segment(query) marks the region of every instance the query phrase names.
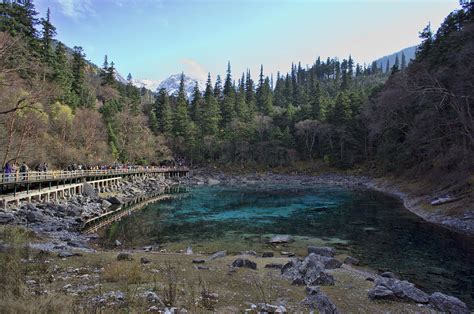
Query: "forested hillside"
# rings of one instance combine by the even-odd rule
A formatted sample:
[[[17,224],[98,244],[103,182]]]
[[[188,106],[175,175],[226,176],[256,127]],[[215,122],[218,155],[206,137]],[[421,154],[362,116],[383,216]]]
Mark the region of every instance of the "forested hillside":
[[[345,168],[367,164],[373,169],[403,173],[408,170],[445,172],[455,169],[472,169],[473,135],[472,105],[473,45],[472,7],[466,4],[463,9],[452,13],[435,35],[427,28],[422,33],[423,42],[414,61],[409,64],[401,60],[386,71],[374,63],[367,67],[358,64],[349,56],[341,60],[336,58],[316,59],[312,66],[292,65],[288,73],[267,77],[263,65],[259,77],[252,78],[249,71],[241,75],[232,74],[230,62],[225,77],[208,78],[204,94],[196,87],[190,102],[183,87],[175,97],[161,89],[156,96],[144,89],[134,88],[130,74],[126,85],[116,81],[114,64],[106,59],[101,69],[87,62],[81,47],[74,47],[72,53],[61,43],[54,40],[55,30],[48,17],[39,20],[32,3],[27,0],[25,5],[2,4],[0,26],[0,108],[1,155],[3,163],[10,160],[25,161],[32,164],[45,160],[60,167],[72,162],[95,163],[112,162],[155,163],[175,157],[184,157],[192,165],[221,164],[237,164],[243,166],[287,166],[297,161],[322,161],[328,165]]]

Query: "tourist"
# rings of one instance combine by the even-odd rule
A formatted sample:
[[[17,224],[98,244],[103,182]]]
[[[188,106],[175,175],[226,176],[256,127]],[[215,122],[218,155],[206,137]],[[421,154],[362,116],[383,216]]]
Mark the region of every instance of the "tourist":
[[[21,175],[22,180],[25,181],[27,180],[27,173],[29,169],[25,161],[24,163],[23,161],[22,165],[21,165],[19,170]]]

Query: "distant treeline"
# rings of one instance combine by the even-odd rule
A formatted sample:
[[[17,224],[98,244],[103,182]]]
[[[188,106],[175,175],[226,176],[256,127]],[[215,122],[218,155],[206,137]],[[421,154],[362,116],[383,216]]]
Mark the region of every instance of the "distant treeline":
[[[208,78],[204,93],[196,86],[191,100],[187,100],[183,81],[177,95],[169,95],[161,89],[156,96],[147,90],[134,88],[130,74],[126,85],[115,80],[115,64],[105,59],[102,69],[88,63],[81,48],[76,46],[71,52],[62,44],[54,40],[55,29],[49,20],[49,13],[39,21],[32,2],[26,1],[24,5],[2,4],[0,26],[0,131],[2,135],[2,155],[4,162],[12,158],[31,161],[45,159],[56,164],[114,160],[138,163],[151,163],[177,156],[183,157],[193,164],[225,164],[287,166],[297,161],[321,160],[329,165],[348,168],[359,164],[370,165],[382,171],[445,171],[472,166],[473,133],[472,104],[472,52],[472,5],[468,4],[450,14],[435,35],[428,27],[421,34],[423,41],[414,60],[410,64],[403,58],[384,71],[374,63],[367,67],[355,63],[353,59],[317,58],[312,66],[291,65],[290,73],[267,77],[262,66],[259,77],[254,80],[248,71],[237,78],[233,77],[230,62],[225,77]],[[36,30],[39,24],[42,30],[40,35]]]

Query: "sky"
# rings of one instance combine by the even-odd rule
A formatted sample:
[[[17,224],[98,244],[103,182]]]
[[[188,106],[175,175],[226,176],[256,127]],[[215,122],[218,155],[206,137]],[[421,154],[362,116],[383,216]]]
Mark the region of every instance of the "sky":
[[[356,62],[369,64],[373,60],[419,43],[418,34],[430,21],[433,29],[437,29],[447,14],[459,7],[458,0],[401,0],[397,1],[381,0],[335,0],[331,1],[305,0],[146,0],[33,0],[42,17],[49,6],[53,23],[57,28],[57,38],[69,46],[82,46],[88,60],[101,65],[106,53],[109,60],[115,62],[117,70],[125,77],[130,72],[135,79],[162,80],[173,74],[184,72],[192,77],[205,80],[209,71],[214,78],[216,74],[226,75],[227,61],[231,62],[233,76],[237,80],[248,67],[256,78],[262,63],[266,75],[289,72],[292,62],[300,62],[303,66],[313,64],[317,56],[347,58],[350,53]]]

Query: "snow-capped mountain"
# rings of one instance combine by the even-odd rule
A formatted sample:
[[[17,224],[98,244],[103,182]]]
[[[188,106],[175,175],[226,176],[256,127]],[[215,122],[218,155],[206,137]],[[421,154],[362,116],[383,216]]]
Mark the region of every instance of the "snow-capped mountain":
[[[181,74],[172,75],[160,83],[156,89],[156,93],[162,88],[166,89],[169,95],[177,95],[179,88],[181,78]],[[188,98],[191,99],[194,88],[197,82],[200,90],[203,91],[205,90],[205,82],[192,78],[184,74],[184,84],[186,93]]]
[[[152,91],[156,91],[157,89],[157,88],[161,82],[160,80],[141,79],[133,79],[133,85],[139,88],[143,88],[144,87],[149,90]]]

